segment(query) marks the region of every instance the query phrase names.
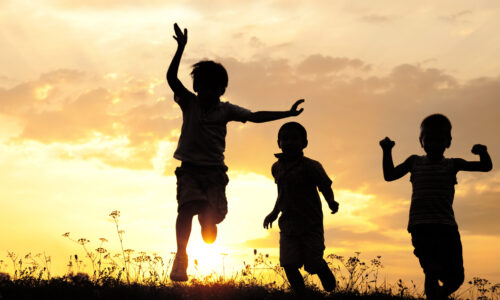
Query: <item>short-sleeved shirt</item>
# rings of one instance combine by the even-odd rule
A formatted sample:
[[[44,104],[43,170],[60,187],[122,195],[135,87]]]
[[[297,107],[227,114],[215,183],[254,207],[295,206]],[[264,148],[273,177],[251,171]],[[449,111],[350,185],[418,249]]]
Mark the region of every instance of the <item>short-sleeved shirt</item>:
[[[409,216],[408,230],[410,231],[411,227],[418,224],[440,224],[449,225],[457,227],[452,206],[454,198],[457,171],[454,165],[454,159],[444,158],[439,161],[432,161],[426,156],[415,156],[410,170],[411,176],[410,180],[412,184],[412,195]]]
[[[180,136],[174,158],[182,161],[199,165],[224,165],[225,138],[227,131],[227,122],[234,121],[246,122],[251,114],[251,111],[228,102],[219,102],[205,111],[201,104],[199,98],[194,94],[189,92],[182,95],[175,95],[174,100],[180,105],[183,115],[183,122]]]
[[[292,160],[281,158],[272,166],[272,173],[278,188],[278,207],[281,213],[279,221],[279,226],[282,234],[293,235],[299,235],[309,231],[321,231],[323,234],[323,216],[321,202],[318,192],[318,188],[323,191],[323,188],[330,187],[332,182],[319,162],[302,156],[302,157]]]

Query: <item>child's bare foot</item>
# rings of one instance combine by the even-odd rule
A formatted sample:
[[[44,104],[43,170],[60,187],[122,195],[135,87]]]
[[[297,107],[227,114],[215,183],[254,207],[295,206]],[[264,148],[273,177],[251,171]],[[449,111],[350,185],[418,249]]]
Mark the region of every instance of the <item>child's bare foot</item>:
[[[187,273],[188,261],[188,256],[185,254],[181,254],[177,253],[175,257],[174,261],[170,275],[170,279],[173,281],[187,281],[188,279]]]
[[[202,224],[201,227],[201,231],[202,237],[205,243],[209,244],[213,243],[216,239],[217,235],[217,228],[216,224]]]

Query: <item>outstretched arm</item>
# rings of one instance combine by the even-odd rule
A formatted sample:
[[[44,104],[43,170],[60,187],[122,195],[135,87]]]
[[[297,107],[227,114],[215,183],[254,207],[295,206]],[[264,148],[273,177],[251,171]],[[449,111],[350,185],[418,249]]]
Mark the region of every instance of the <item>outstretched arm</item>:
[[[379,142],[383,150],[383,169],[384,179],[387,181],[391,181],[396,180],[404,176],[410,171],[410,167],[415,156],[410,156],[406,161],[399,165],[395,167],[394,166],[392,155],[392,149],[396,143],[387,137]]]
[[[188,91],[181,82],[178,78],[178,70],[181,58],[184,50],[187,43],[187,29],[184,29],[184,33],[175,22],[174,26],[175,35],[172,37],[177,41],[178,45],[176,52],[173,57],[167,72],[166,77],[168,83],[174,93],[179,95],[184,94]]]
[[[471,152],[479,156],[480,160],[478,161],[472,161],[472,162],[461,159],[455,159],[455,163],[457,171],[476,171],[487,172],[492,170],[492,162],[490,157],[487,151],[487,147],[483,145],[477,144],[472,147]]]
[[[300,99],[293,104],[290,110],[286,111],[263,111],[253,112],[247,120],[256,123],[261,123],[280,119],[293,116],[297,116],[303,112],[304,108],[297,109],[300,104],[304,102],[304,99]]]

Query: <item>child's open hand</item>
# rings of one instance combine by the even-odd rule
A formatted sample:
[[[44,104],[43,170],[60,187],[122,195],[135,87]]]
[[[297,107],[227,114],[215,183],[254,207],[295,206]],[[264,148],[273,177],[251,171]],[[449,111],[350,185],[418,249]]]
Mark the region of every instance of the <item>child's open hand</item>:
[[[395,144],[395,142],[391,140],[387,137],[384,138],[384,139],[379,142],[379,143],[383,150],[389,150],[393,148]]]
[[[472,147],[471,152],[474,154],[478,155],[482,153],[487,152],[487,147],[483,145],[479,144],[476,144]]]
[[[187,29],[185,28],[183,33],[177,24],[176,22],[174,25],[174,30],[175,34],[173,37],[178,43],[178,45],[184,47],[187,43]]]
[[[264,220],[264,221],[263,225],[265,229],[273,228],[272,227],[272,223],[277,219],[278,215],[273,212],[271,212]]]
[[[290,110],[290,112],[292,116],[296,116],[302,113],[304,109],[302,108],[298,110],[297,109],[299,105],[305,101],[304,99],[299,99],[301,100],[296,101],[292,106]]]

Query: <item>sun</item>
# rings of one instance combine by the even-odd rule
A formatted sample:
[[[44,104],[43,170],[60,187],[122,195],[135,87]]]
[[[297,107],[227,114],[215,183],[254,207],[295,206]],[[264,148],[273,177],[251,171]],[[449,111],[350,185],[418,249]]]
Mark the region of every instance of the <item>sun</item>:
[[[205,276],[212,274],[222,275],[225,271],[226,258],[230,252],[230,249],[224,247],[219,244],[217,240],[212,244],[206,244],[199,235],[193,234],[188,244],[187,251],[189,258],[189,262],[190,274]]]

